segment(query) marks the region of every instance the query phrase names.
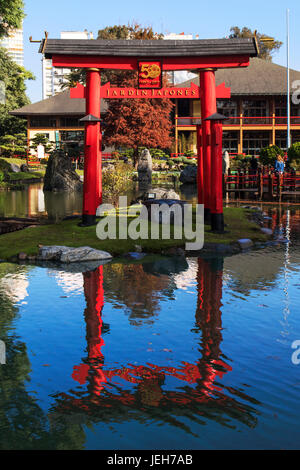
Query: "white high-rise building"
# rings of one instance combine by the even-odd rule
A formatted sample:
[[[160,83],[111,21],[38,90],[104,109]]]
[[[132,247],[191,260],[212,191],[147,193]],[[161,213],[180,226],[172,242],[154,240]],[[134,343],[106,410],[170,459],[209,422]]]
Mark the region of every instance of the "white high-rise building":
[[[170,33],[164,34],[164,38],[162,39],[169,40],[191,40],[193,39],[193,35],[191,34],[185,34],[184,32],[182,33]]]
[[[5,37],[0,40],[0,46],[7,49],[8,54],[18,65],[23,66],[24,64],[24,60],[23,37],[23,28],[15,30],[11,30],[9,33],[9,36]]]
[[[195,74],[192,73],[187,71],[173,71],[168,73],[169,80],[172,85],[186,81],[195,77]],[[163,40],[193,40],[193,35],[191,34],[186,34],[184,32],[180,33],[170,33],[164,34]],[[196,39],[198,39],[200,35],[196,35]]]
[[[42,88],[43,99],[49,98],[62,91],[62,85],[67,81],[66,76],[70,73],[71,69],[67,68],[56,68],[52,66],[52,59],[45,59],[43,56],[42,63],[42,82],[43,90]],[[60,37],[62,39],[93,39],[93,33],[86,30],[82,32],[80,31],[67,31],[61,32]]]

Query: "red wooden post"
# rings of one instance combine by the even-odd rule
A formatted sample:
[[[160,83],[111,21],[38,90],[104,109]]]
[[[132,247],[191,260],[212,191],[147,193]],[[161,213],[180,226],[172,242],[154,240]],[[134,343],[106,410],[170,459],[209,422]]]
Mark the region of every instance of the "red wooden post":
[[[87,353],[88,351],[87,363],[82,363],[78,366],[74,366],[73,371],[72,378],[83,385],[88,379],[90,383],[89,388],[89,392],[98,396],[103,388],[103,384],[107,381],[102,369],[103,359],[103,355],[101,350],[104,343],[102,336],[103,321],[102,320],[102,311],[104,303],[103,276],[103,266],[99,266],[96,270],[83,273],[84,287],[84,292],[86,300],[86,308],[84,313],[86,325]],[[89,377],[90,370],[92,373]],[[95,363],[98,366],[94,367]]]
[[[211,122],[212,145],[211,146],[211,173],[210,188],[211,186],[210,203],[211,229],[219,233],[224,233],[223,203],[223,191],[222,184],[223,180],[222,163],[222,120],[226,119],[226,117],[220,114],[216,113],[206,119]]]
[[[202,130],[201,125],[197,124],[196,128],[197,136],[197,154],[198,158],[197,163],[197,178],[198,200],[198,204],[204,204],[204,189],[203,168],[203,157],[202,136]]]
[[[96,212],[97,208],[102,202],[101,148],[101,142],[102,138],[100,126],[100,95],[101,77],[98,69],[88,69],[86,79],[86,117],[91,116],[98,119],[86,121],[85,128],[84,176],[83,199],[83,208],[82,225],[90,225],[95,223]]]
[[[211,122],[204,120],[216,112],[216,94],[215,75],[213,69],[206,69],[200,71],[201,101],[202,132],[203,146],[203,169],[204,191],[204,213],[205,221],[209,223],[210,217],[210,201],[211,189],[210,185],[211,175]]]

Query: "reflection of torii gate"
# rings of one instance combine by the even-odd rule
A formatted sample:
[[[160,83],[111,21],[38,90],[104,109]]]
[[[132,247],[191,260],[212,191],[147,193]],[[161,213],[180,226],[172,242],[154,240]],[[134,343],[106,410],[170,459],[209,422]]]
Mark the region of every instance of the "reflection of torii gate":
[[[42,42],[40,52],[44,53],[46,58],[52,58],[53,67],[85,68],[87,72],[85,94],[86,99],[85,134],[84,194],[83,207],[83,226],[94,223],[97,208],[102,201],[101,163],[100,97],[104,91],[102,98],[108,98],[107,89],[101,88],[101,69],[139,70],[139,86],[150,90],[142,95],[140,90],[140,98],[158,98],[162,89],[161,77],[154,77],[152,84],[149,72],[151,67],[165,71],[183,70],[200,71],[201,94],[202,140],[199,125],[197,134],[198,150],[198,202],[205,205],[205,216],[211,215],[212,229],[223,231],[222,184],[222,141],[221,120],[216,120],[216,99],[215,70],[219,68],[245,67],[249,66],[249,57],[258,55],[258,46],[255,38],[180,41],[158,40],[116,40],[112,41],[100,40],[62,40],[45,38]],[[177,92],[173,91],[167,95],[171,98]],[[77,89],[77,97],[82,96]],[[209,116],[213,121],[206,120]],[[150,77],[148,82],[144,77]]]
[[[243,405],[238,398],[242,398],[251,401],[252,399],[230,387],[222,387],[229,393],[237,398],[231,398],[214,382],[221,377],[233,368],[222,360],[220,345],[222,340],[221,327],[222,268],[222,259],[219,266],[213,266],[209,263],[199,258],[197,279],[198,287],[198,298],[196,314],[196,325],[202,332],[202,342],[201,346],[202,356],[198,363],[194,364],[183,362],[181,367],[163,367],[151,364],[136,366],[130,364],[120,369],[103,369],[104,359],[101,349],[104,344],[102,337],[102,320],[101,316],[104,303],[103,278],[103,266],[92,272],[84,273],[84,289],[87,305],[85,313],[87,332],[87,349],[88,355],[86,363],[74,367],[72,378],[82,385],[88,381],[88,397],[85,392],[83,397],[75,397],[63,393],[57,396],[64,410],[69,408],[83,410],[89,414],[89,408],[92,403],[96,403],[102,408],[110,408],[116,405],[124,405],[139,409],[146,405],[157,407],[165,407],[185,405],[192,408],[197,404],[215,408],[219,407],[225,411],[230,409],[244,422],[253,424],[253,417],[250,412],[255,410],[247,405]],[[123,389],[120,394],[113,394],[104,385],[114,377],[119,377],[126,381],[137,385],[137,394]],[[172,376],[188,384],[196,384],[195,388],[185,391],[164,391],[161,387],[166,376]]]

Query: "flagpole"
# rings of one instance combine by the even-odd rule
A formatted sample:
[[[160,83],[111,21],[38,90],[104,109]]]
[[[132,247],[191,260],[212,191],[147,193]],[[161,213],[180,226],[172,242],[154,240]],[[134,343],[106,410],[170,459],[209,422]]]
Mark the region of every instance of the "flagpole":
[[[289,59],[289,48],[290,50],[289,41],[289,9],[287,9],[286,16],[287,37],[287,151],[291,144],[290,125],[290,80]]]

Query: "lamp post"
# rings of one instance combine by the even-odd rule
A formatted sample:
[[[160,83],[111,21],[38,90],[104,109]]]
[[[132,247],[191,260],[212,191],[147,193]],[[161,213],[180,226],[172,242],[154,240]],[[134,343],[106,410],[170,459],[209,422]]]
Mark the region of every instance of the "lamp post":
[[[287,150],[288,150],[291,144],[290,122],[290,79],[289,60],[289,54],[290,56],[289,49],[290,49],[289,44],[289,9],[287,9],[286,16],[287,39]]]
[[[223,201],[223,175],[222,148],[222,135],[223,131],[222,126],[222,120],[228,119],[223,114],[215,113],[204,120],[211,122],[211,133],[212,137],[211,154],[211,164],[210,187],[210,196],[211,205],[210,209],[211,217],[211,231],[218,233],[224,233]]]

